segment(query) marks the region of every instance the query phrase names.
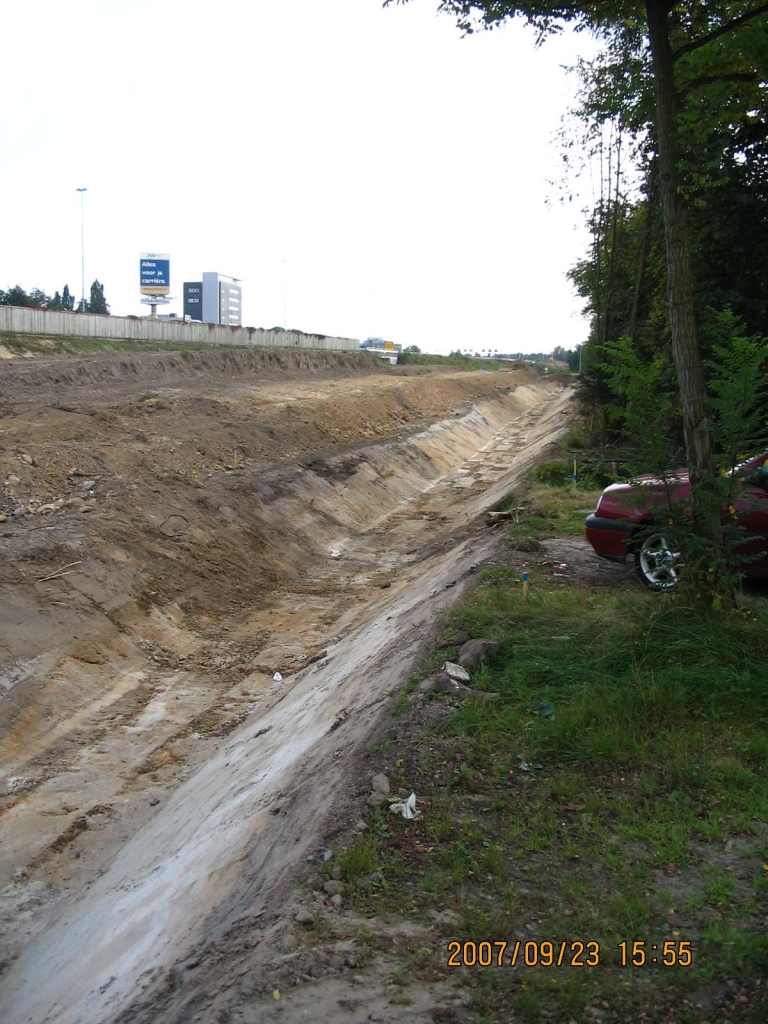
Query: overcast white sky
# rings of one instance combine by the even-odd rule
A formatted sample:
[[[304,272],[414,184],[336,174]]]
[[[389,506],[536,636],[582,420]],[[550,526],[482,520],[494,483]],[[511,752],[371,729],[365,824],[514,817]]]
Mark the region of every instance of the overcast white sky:
[[[4,6],[0,86],[3,102],[0,168],[3,201],[0,287],[81,290],[80,208],[77,187],[84,187],[86,288],[98,277],[114,314],[147,314],[139,299],[139,254],[143,251],[170,253],[172,310],[181,313],[182,284],[211,269],[243,279],[244,324],[269,328],[287,321],[286,327],[363,339],[371,334],[438,353],[458,348],[543,351],[584,341],[587,328],[565,273],[587,248],[580,202],[562,207],[548,182],[560,175],[561,158],[553,137],[575,87],[560,68],[591,47],[587,37],[553,39],[536,51],[533,33],[520,24],[462,39],[451,17],[436,14],[437,0],[414,0],[404,7],[381,8],[381,0],[235,0],[220,4],[190,0],[29,0]]]

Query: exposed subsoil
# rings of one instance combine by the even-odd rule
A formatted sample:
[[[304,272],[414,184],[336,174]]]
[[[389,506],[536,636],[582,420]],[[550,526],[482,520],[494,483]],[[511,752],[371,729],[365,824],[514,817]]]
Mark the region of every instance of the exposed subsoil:
[[[571,395],[522,369],[504,373],[383,370],[364,356],[289,352],[194,352],[4,361],[0,366],[0,539],[0,959],[3,965],[0,1017],[4,1022],[283,1021],[432,1020],[436,1006],[462,1007],[466,994],[441,982],[402,994],[392,983],[400,943],[430,943],[429,931],[374,921],[368,946],[360,941],[360,923],[330,901],[317,907],[318,938],[308,946],[296,917],[296,872],[327,834],[355,814],[364,754],[389,695],[403,683],[438,614],[482,563],[501,555],[500,535],[481,514],[509,491],[570,420]],[[554,552],[551,560],[600,572],[590,554]]]

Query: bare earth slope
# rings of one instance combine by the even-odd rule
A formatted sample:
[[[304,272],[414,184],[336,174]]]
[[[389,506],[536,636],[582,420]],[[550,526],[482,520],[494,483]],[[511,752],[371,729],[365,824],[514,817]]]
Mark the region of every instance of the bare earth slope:
[[[3,964],[0,1019],[7,1022],[231,1019],[187,1014],[188,992],[177,981],[190,961],[216,973],[201,1006],[236,983],[232,958],[216,952],[245,931],[254,947],[280,917],[285,884],[351,782],[349,776],[389,692],[401,683],[436,614],[493,544],[475,517],[504,494],[569,420],[571,396],[522,371],[499,373],[381,371],[360,358],[282,353],[282,361],[228,359],[232,353],[172,353],[160,360],[142,355],[0,364],[0,466],[3,483],[0,584],[0,956]],[[255,991],[252,1009],[239,989],[237,1020],[265,1019]]]

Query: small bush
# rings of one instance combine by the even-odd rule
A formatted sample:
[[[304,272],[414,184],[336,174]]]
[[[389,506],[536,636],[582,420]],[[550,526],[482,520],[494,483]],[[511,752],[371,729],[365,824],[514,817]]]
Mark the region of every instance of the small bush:
[[[339,859],[339,865],[341,869],[341,874],[344,881],[353,881],[373,871],[377,865],[378,852],[376,843],[366,839],[359,842],[341,855]]]

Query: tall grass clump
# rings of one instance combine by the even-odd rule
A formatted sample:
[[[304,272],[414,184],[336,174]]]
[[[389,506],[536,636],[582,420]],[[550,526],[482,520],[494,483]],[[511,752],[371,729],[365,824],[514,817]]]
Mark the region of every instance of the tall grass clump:
[[[555,763],[603,764],[625,769],[635,762],[647,764],[667,757],[677,763],[710,764],[737,741],[755,770],[768,769],[768,628],[768,614],[763,604],[728,615],[712,613],[676,600],[638,594],[588,596],[579,591],[533,594],[525,601],[514,588],[491,585],[478,588],[471,603],[454,610],[450,629],[462,628],[469,636],[492,636],[501,643],[498,660],[481,674],[482,687],[498,694],[496,701],[467,703],[453,718],[451,727],[459,732],[483,737],[486,744],[505,746],[515,742],[531,756]]]

